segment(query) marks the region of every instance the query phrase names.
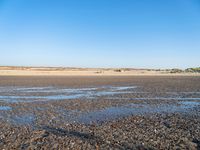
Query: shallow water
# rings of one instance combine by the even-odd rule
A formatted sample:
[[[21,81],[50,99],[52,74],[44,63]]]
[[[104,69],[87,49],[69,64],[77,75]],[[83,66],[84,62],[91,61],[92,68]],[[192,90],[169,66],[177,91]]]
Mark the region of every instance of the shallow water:
[[[182,102],[178,102],[182,105],[183,108],[189,109],[187,108],[192,108],[196,106],[200,105],[200,100],[199,102],[195,101],[180,101]]]
[[[58,100],[80,99],[94,99],[98,97],[105,96],[109,99],[116,99],[127,100],[131,99],[136,100],[185,100],[200,100],[200,94],[199,97],[188,97],[182,94],[197,94],[197,96],[200,92],[167,92],[164,94],[172,94],[167,97],[146,97],[136,98],[132,97],[128,98],[120,98],[115,95],[119,94],[123,95],[124,94],[148,94],[148,92],[140,91],[136,91],[137,86],[100,86],[100,87],[78,88],[69,88],[47,87],[0,87],[0,101],[5,102],[11,103],[30,102],[40,102]],[[173,95],[175,94],[176,96]]]
[[[154,106],[145,104],[137,104],[131,103],[127,105],[118,107],[111,107],[96,111],[83,114],[77,117],[75,120],[80,123],[88,124],[95,123],[99,123],[110,120],[118,119],[124,117],[126,117],[132,115],[142,115],[146,113],[164,113],[183,112],[188,111],[193,108],[199,105],[200,105],[200,102],[195,102],[186,101],[182,102],[179,102],[180,105],[164,104]]]
[[[189,112],[194,108],[198,106],[200,106],[200,101],[177,101],[176,104],[156,104],[134,103],[130,103],[122,106],[118,106],[106,107],[108,108],[92,111],[92,110],[88,112],[83,112],[76,110],[67,110],[61,107],[57,107],[49,108],[47,109],[55,109],[56,113],[56,115],[60,116],[64,118],[64,120],[59,120],[58,118],[54,117],[53,118],[54,121],[61,122],[59,121],[68,122],[74,122],[86,124],[99,123],[116,119],[129,116],[132,115],[142,115],[154,113],[164,113],[185,112]],[[9,118],[10,122],[15,124],[22,125],[33,125],[35,118],[39,118],[31,113],[29,114],[19,115],[13,116]],[[44,116],[45,118],[45,114],[41,113],[43,114],[38,114]],[[49,120],[50,123],[53,120]],[[46,109],[41,109],[42,111]]]
[[[12,108],[9,106],[0,106],[0,110],[7,111],[7,110],[11,110]]]
[[[0,116],[5,119],[12,123],[21,125],[34,124],[35,118],[46,118],[45,113],[51,108],[50,115],[63,117],[66,120],[60,120],[55,117],[53,121],[73,121],[86,124],[94,122],[97,123],[115,119],[132,115],[144,114],[148,113],[179,112],[183,112],[194,108],[195,107],[200,105],[200,95],[197,97],[193,97],[193,95],[198,96],[199,92],[164,92],[152,94],[153,93],[142,91],[138,91],[137,86],[98,86],[100,87],[77,88],[70,88],[48,87],[0,87],[0,102],[4,104],[11,103],[20,103],[12,105],[18,105],[18,107],[0,106]],[[46,105],[50,101],[68,100],[79,99],[83,99],[87,100],[90,99],[95,100],[102,97],[107,100],[121,100],[123,103],[123,100],[137,100],[138,102],[143,101],[140,104],[132,103],[121,105],[118,107],[111,106],[101,110],[95,110],[95,111],[90,108],[88,113],[77,110],[75,106],[73,110],[66,110],[60,106],[60,107],[48,105],[42,107],[40,111],[38,106],[34,114],[34,108],[26,109],[33,104],[28,105],[25,103],[33,103],[39,106],[37,102],[44,102]],[[5,113],[13,111],[13,107],[16,110],[20,110],[14,115],[10,114],[8,115]],[[162,101],[169,101],[174,101],[174,104],[170,104],[162,103]],[[158,104],[150,104],[154,100],[160,100]],[[134,94],[138,94],[144,97],[134,97]],[[21,107],[27,114],[21,114]],[[27,106],[20,107],[24,102]],[[127,97],[123,97],[124,94]]]
[[[9,102],[9,103],[24,102],[33,102],[42,101],[61,100],[73,99],[86,98],[93,98],[101,96],[106,96],[118,94],[124,94],[129,93],[131,92],[127,90],[135,89],[137,87],[133,86],[122,86],[116,87],[110,86],[104,87],[106,86],[100,86],[102,87],[82,88],[73,88],[75,89],[70,88],[66,88],[46,87],[4,87],[6,88],[1,87],[0,90],[1,95],[0,96],[0,101]],[[43,96],[38,96],[38,92],[43,94]],[[50,95],[48,94],[53,94],[51,93],[55,93],[54,95]],[[27,93],[30,94],[31,92],[31,95],[27,95]],[[4,93],[8,93],[7,95]]]
[[[12,116],[9,118],[6,119],[13,124],[22,125],[33,125],[34,124],[35,116],[36,115],[34,115],[30,113],[31,114],[26,114],[20,115]]]

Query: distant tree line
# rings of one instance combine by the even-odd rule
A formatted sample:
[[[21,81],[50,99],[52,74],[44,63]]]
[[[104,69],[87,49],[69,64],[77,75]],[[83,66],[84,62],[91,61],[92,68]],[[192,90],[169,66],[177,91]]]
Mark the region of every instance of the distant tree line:
[[[170,73],[185,73],[183,72],[188,73],[200,73],[200,67],[195,67],[197,68],[188,68],[184,70],[176,68],[170,70]]]
[[[196,72],[200,73],[200,67],[196,67],[198,68],[189,68],[184,71],[188,72]]]

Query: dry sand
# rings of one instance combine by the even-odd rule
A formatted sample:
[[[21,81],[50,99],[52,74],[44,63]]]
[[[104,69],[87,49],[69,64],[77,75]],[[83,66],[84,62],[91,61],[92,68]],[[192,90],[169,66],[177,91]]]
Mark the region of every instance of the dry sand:
[[[176,75],[175,76],[179,75],[180,76],[199,76],[200,74],[196,73],[170,73],[170,71],[160,70],[162,71],[157,70],[145,69],[141,69],[121,68],[76,68],[72,68],[52,67],[0,67],[0,76],[137,76],[141,75],[150,76],[167,76],[172,75],[172,76]]]

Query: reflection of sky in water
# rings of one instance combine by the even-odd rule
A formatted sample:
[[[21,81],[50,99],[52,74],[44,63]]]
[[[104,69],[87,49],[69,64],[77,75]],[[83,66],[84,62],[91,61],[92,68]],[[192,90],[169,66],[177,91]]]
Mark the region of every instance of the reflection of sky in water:
[[[100,110],[82,114],[75,118],[76,121],[80,123],[88,124],[93,123],[99,123],[105,121],[116,119],[129,116],[132,115],[139,115],[147,113],[163,113],[168,112],[166,113],[180,112],[184,112],[195,107],[196,106],[200,105],[200,102],[194,102],[188,101],[190,102],[183,101],[185,102],[179,102],[180,105],[164,104],[153,106],[154,105],[142,104],[134,104],[132,103],[124,106],[116,107],[111,107]]]
[[[166,113],[183,112],[187,112],[194,108],[195,107],[200,105],[200,102],[190,101],[179,101],[177,104],[179,105],[167,104],[150,105],[148,104],[138,104],[132,103],[121,106],[115,107],[109,107],[104,109],[86,112],[82,112],[77,110],[66,110],[61,107],[57,108],[57,107],[54,108],[59,116],[62,116],[66,119],[59,120],[57,117],[53,118],[54,121],[58,122],[60,121],[75,122],[87,124],[96,123],[100,123],[106,121],[108,121],[125,117],[132,115],[143,115],[151,113]],[[8,117],[5,119],[14,124],[21,125],[34,125],[35,118],[39,118],[38,117],[31,113],[27,113],[29,114],[20,115],[16,115]],[[45,117],[46,113],[42,114],[38,114],[44,117]],[[50,122],[53,120],[49,120]]]
[[[164,92],[167,94],[172,94],[165,97],[149,97],[133,98],[135,97],[129,98],[125,98],[113,97],[114,95],[119,94],[136,94],[149,93],[147,92],[133,90],[137,88],[136,86],[100,86],[100,87],[78,88],[68,88],[46,87],[0,87],[0,101],[9,102],[9,103],[26,102],[36,102],[43,101],[60,100],[88,98],[95,98],[103,96],[109,96],[108,99],[112,99],[131,100],[129,99],[136,100],[200,100],[200,92]],[[198,95],[199,93],[199,96],[193,97],[185,95],[183,94],[194,94]],[[173,95],[175,94],[176,96]]]
[[[13,109],[9,106],[0,106],[0,110],[7,111],[5,110],[10,110]]]
[[[21,102],[30,102],[39,101],[58,100],[70,99],[87,98],[94,98],[100,96],[107,96],[117,94],[123,94],[130,93],[130,90],[136,88],[135,86],[123,86],[117,87],[107,86],[103,86],[101,87],[81,88],[66,88],[46,87],[26,87],[28,88],[22,87],[1,87],[0,90],[1,94],[0,97],[0,101],[8,102],[12,103]],[[46,96],[38,96],[38,93],[41,93]],[[50,94],[54,93],[53,94],[55,95],[48,95]],[[7,95],[5,94],[3,93],[7,93]]]
[[[58,111],[55,111],[60,115],[58,116],[63,116],[67,122],[75,122],[87,124],[96,123],[100,123],[106,121],[108,121],[125,117],[132,115],[142,115],[152,113],[163,113],[186,112],[195,107],[199,105],[200,105],[200,102],[188,101],[181,101],[177,103],[180,105],[164,104],[157,105],[139,104],[131,103],[123,106],[115,107],[109,107],[101,110],[91,111],[86,113],[77,111],[78,110],[67,110],[60,108],[54,108]],[[7,118],[8,121],[15,124],[20,125],[34,125],[35,118],[38,117],[30,113],[29,114],[19,115],[12,116]],[[56,120],[59,118],[55,118],[53,119],[59,122],[64,120]],[[46,114],[41,114],[44,115]]]
[[[0,87],[0,101],[5,102],[11,103],[24,102],[35,102],[56,100],[75,99],[85,98],[86,99],[91,98],[95,98],[103,96],[107,96],[106,99],[135,100],[174,100],[176,104],[162,104],[152,105],[147,103],[139,104],[131,103],[123,106],[117,107],[108,107],[104,109],[100,110],[92,111],[86,113],[75,110],[66,110],[61,107],[59,109],[53,106],[54,107],[50,108],[56,110],[59,115],[64,117],[67,121],[74,121],[87,124],[93,122],[101,122],[128,116],[148,113],[177,112],[183,112],[193,108],[200,105],[200,97],[195,98],[190,94],[200,94],[200,92],[165,92],[166,94],[170,94],[165,97],[143,97],[139,98],[129,97],[123,97],[119,98],[117,94],[122,94],[149,93],[137,90],[133,90],[137,88],[136,86],[121,86],[117,87],[109,86],[100,86],[102,87],[79,88],[67,88],[45,87]],[[12,123],[21,125],[23,124],[28,125],[34,123],[36,116],[32,112],[22,115],[23,114],[12,116],[7,116],[6,113],[12,112],[12,108],[9,106],[0,106],[0,117],[5,119]],[[45,113],[39,114],[46,118],[45,110],[49,108],[41,109],[41,111]],[[37,93],[42,93],[46,96],[41,96]],[[176,93],[176,96],[170,96]],[[188,97],[183,94],[189,94]]]
[[[194,101],[182,101],[178,103],[181,104],[182,107],[185,108],[189,108],[194,107],[200,105],[200,102]]]
[[[12,116],[9,118],[8,119],[10,122],[18,125],[33,125],[35,118],[36,117],[32,114],[26,114],[24,115],[20,115]]]
[[[200,98],[189,98],[191,97],[186,98],[174,97],[148,97],[134,98],[121,98],[115,97],[117,98],[114,97],[109,98],[107,99],[114,99],[129,100],[187,100],[185,101],[190,100],[200,100]]]

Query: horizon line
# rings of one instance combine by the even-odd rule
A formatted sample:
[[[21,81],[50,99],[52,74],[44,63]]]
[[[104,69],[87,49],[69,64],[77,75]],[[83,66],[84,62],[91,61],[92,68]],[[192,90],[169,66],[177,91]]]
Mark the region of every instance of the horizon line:
[[[196,67],[191,67],[181,68],[177,67],[161,68],[163,67],[157,68],[153,68],[149,67],[151,68],[135,67],[85,67],[69,66],[44,66],[46,65],[42,66],[40,66],[34,65],[36,66],[26,65],[27,66],[23,65],[0,65],[0,69],[2,67],[9,67],[24,68],[53,68],[51,69],[56,68],[71,69],[128,69],[143,70],[162,70],[175,69],[179,69],[184,70],[190,68],[199,68],[198,66]]]

